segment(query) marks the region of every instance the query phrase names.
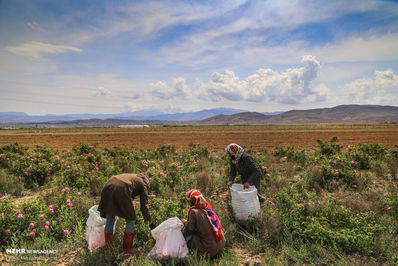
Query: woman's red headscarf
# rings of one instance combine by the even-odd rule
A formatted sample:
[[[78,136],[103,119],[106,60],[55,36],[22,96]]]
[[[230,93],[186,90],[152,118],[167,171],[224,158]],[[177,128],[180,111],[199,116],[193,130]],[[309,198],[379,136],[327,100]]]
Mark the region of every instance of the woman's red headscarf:
[[[213,211],[212,207],[205,199],[201,193],[201,192],[195,189],[191,189],[186,193],[186,197],[187,201],[189,201],[191,206],[188,211],[188,218],[192,209],[201,209],[205,211],[206,215],[215,235],[216,242],[219,242],[223,237],[223,233],[221,228],[221,224],[218,217],[214,211]]]

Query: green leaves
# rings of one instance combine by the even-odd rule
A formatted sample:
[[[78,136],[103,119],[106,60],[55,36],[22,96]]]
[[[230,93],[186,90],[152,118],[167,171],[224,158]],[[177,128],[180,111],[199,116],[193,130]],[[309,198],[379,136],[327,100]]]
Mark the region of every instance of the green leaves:
[[[15,143],[0,148],[0,197],[0,239],[2,247],[17,247],[22,244],[44,246],[48,243],[70,244],[72,240],[84,240],[84,230],[89,208],[98,203],[103,184],[113,175],[126,172],[146,173],[151,181],[149,195],[151,215],[156,225],[171,217],[186,218],[188,207],[183,196],[189,188],[200,188],[217,213],[222,223],[229,248],[242,245],[255,254],[271,250],[301,264],[321,264],[353,254],[375,257],[380,263],[387,262],[396,263],[398,250],[397,232],[398,224],[398,190],[396,177],[398,156],[398,147],[386,148],[374,144],[341,147],[333,137],[330,142],[318,141],[321,148],[308,151],[291,147],[278,147],[272,152],[260,152],[251,146],[248,150],[254,156],[267,177],[261,180],[262,192],[266,199],[259,216],[249,221],[244,230],[252,239],[241,237],[232,218],[230,198],[226,184],[229,171],[229,158],[222,149],[218,152],[209,152],[207,148],[195,143],[185,150],[177,150],[171,145],[159,145],[157,149],[138,150],[127,146],[100,149],[84,144],[77,145],[69,151],[56,151],[45,146],[37,146],[32,151]],[[148,225],[143,221],[141,212],[137,208],[136,247],[152,247],[153,242]],[[11,193],[10,187],[51,191],[40,197],[33,196],[18,202],[9,194],[20,196],[21,194]],[[119,221],[116,229],[123,231]],[[69,230],[69,236],[65,235],[64,230]],[[46,230],[45,221],[50,224]],[[35,231],[34,237],[28,235]],[[18,218],[20,212],[24,217]],[[30,190],[24,190],[25,195]],[[328,254],[325,259],[322,254]]]

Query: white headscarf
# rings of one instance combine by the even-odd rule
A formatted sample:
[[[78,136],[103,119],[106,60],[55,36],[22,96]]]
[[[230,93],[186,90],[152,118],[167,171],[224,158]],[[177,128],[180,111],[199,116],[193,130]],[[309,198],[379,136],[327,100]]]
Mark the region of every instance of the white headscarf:
[[[230,154],[236,157],[234,158],[236,159],[232,159],[232,162],[235,164],[237,164],[244,151],[244,149],[240,146],[238,144],[232,143],[228,145],[225,150]]]

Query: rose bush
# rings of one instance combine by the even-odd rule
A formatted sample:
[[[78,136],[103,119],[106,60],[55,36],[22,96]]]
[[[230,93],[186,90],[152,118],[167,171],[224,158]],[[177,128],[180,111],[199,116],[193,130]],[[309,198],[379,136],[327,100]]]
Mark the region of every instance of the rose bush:
[[[271,250],[299,264],[327,264],[344,255],[357,254],[367,257],[372,256],[380,262],[397,263],[398,246],[396,237],[398,225],[398,191],[396,175],[398,164],[398,147],[382,147],[378,145],[362,145],[342,147],[336,137],[328,141],[318,140],[319,148],[312,150],[297,149],[293,147],[277,147],[272,152],[248,146],[247,151],[256,159],[262,171],[262,192],[267,199],[259,216],[249,221],[243,230],[232,220],[230,199],[226,185],[229,174],[229,158],[224,151],[210,153],[206,147],[195,144],[184,150],[177,150],[171,145],[160,145],[155,149],[138,150],[127,146],[100,149],[86,144],[77,145],[70,150],[59,151],[43,146],[38,146],[31,150],[16,143],[0,147],[0,181],[9,183],[0,186],[0,236],[2,249],[34,246],[50,248],[54,246],[77,245],[84,243],[85,223],[88,217],[88,208],[98,203],[102,187],[111,176],[125,172],[146,173],[150,181],[150,211],[156,225],[171,217],[186,218],[187,210],[184,195],[189,188],[203,188],[206,197],[212,204],[225,227],[228,248],[237,245],[242,245],[254,254]],[[140,211],[136,223],[136,245],[149,250],[154,243],[148,227],[143,221]],[[26,188],[22,194],[9,194],[10,186]],[[117,222],[117,233],[123,229],[123,223]],[[328,256],[321,256],[322,252],[327,252]]]

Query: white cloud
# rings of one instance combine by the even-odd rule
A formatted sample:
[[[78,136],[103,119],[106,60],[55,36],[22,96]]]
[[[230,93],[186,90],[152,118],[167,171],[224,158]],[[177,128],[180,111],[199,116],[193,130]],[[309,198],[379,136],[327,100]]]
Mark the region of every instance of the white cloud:
[[[28,21],[27,26],[33,30],[38,31],[43,31],[43,30],[38,23],[33,21],[34,22],[29,22]]]
[[[146,55],[151,62],[155,61],[160,65],[175,63],[188,66],[197,65],[196,61],[201,60],[203,64],[235,60],[234,64],[257,64],[265,62],[272,63],[291,63],[297,60],[297,55],[308,54],[314,54],[324,62],[323,56],[328,60],[335,60],[328,56],[327,50],[334,47],[325,47],[315,48],[316,54],[308,42],[298,39],[292,39],[285,43],[279,43],[275,40],[289,38],[289,31],[296,28],[309,23],[316,23],[334,19],[350,12],[363,12],[376,9],[377,5],[371,2],[355,1],[348,6],[345,1],[335,1],[324,3],[304,1],[250,1],[238,12],[232,12],[225,14],[218,14],[217,20],[212,22],[212,17],[203,17],[203,26],[193,31],[187,32],[180,38],[162,45],[160,50],[156,53],[152,52]],[[342,47],[335,47],[339,51],[333,55],[340,55]],[[184,21],[179,21],[174,25],[180,25]],[[383,54],[392,53],[390,49]],[[354,55],[358,55],[360,51],[355,51]],[[372,50],[374,46],[368,48]],[[390,47],[394,47],[393,43]]]
[[[190,25],[217,18],[243,4],[246,0],[231,1],[229,0],[210,4],[196,3],[187,3],[171,1],[145,1],[130,3],[124,5],[106,4],[105,12],[100,16],[96,13],[86,13],[86,16],[91,16],[94,18],[89,26],[68,32],[68,39],[74,40],[78,43],[91,41],[97,38],[108,38],[112,37],[116,39],[118,35],[123,35],[123,41],[126,42],[126,35],[129,43],[136,43],[151,39],[156,38],[159,33],[172,27],[177,27]],[[61,28],[67,26],[70,21],[70,17],[66,17],[63,22],[57,25]],[[93,8],[94,12],[98,12],[97,8]]]
[[[80,98],[78,105],[84,106],[86,101],[101,110],[102,106],[109,105],[116,110],[124,104],[132,102],[135,108],[162,108],[171,103],[187,108],[208,106],[245,105],[260,110],[264,108],[285,109],[302,104],[306,106],[354,101],[358,103],[381,102],[397,102],[396,68],[398,40],[396,20],[398,5],[385,1],[352,0],[348,6],[346,0],[326,1],[288,0],[272,1],[241,1],[223,0],[215,2],[204,1],[184,2],[166,1],[144,1],[124,4],[109,2],[99,6],[95,4],[84,10],[69,9],[55,20],[51,10],[43,9],[42,15],[33,21],[19,20],[19,23],[10,23],[3,35],[8,36],[6,47],[0,51],[0,71],[6,79],[43,83],[57,84],[65,102],[71,94],[72,105]],[[350,14],[364,14],[372,20],[357,29],[355,22],[347,27],[335,27],[337,22],[351,18]],[[81,47],[90,52],[82,54],[76,62],[71,58],[48,56],[44,55],[72,52],[82,52]],[[389,67],[394,70],[377,72],[370,78],[365,77],[375,69],[384,69]],[[189,83],[195,76],[200,77],[195,86]],[[297,65],[303,54],[312,54],[303,59],[302,65]],[[101,75],[111,69],[117,74]],[[312,30],[315,25],[315,36],[309,36]],[[326,33],[317,34],[325,26]],[[185,77],[172,80],[167,77]],[[62,75],[65,69],[70,75]],[[148,82],[166,80],[151,83],[148,90]],[[48,88],[48,93],[57,90]],[[41,42],[27,42],[37,39]],[[94,95],[93,88],[99,89]],[[352,88],[353,93],[346,92]]]
[[[242,50],[232,51],[232,56],[238,64],[243,65],[263,64],[264,61],[268,64],[291,64],[298,60],[299,55],[306,54],[312,54],[319,60],[325,64],[334,63],[361,63],[362,65],[370,62],[387,61],[394,61],[398,60],[398,55],[397,51],[398,43],[398,33],[391,33],[389,34],[366,34],[360,37],[359,36],[341,39],[337,42],[327,44],[322,46],[310,47],[309,43],[305,41],[293,41],[286,44],[278,45],[265,45],[261,43],[256,43],[244,45]]]
[[[32,60],[28,57],[20,57],[16,58],[16,56],[4,50],[0,50],[0,72],[5,73],[6,78],[10,78],[17,73],[18,76],[26,74],[29,75],[39,75],[45,73],[53,73],[57,71],[58,67],[56,63],[51,60],[46,59],[36,60]],[[18,78],[19,80],[22,78]]]
[[[127,99],[136,100],[142,97],[139,95],[141,94],[135,93],[136,94],[132,93],[134,94],[129,94],[125,96],[122,97],[125,99]]]
[[[193,65],[198,65],[205,64],[208,62],[213,62],[220,58],[224,54],[223,51],[229,51],[238,45],[240,41],[237,39],[230,36],[239,33],[249,28],[254,27],[253,22],[246,18],[242,18],[227,24],[219,27],[202,30],[197,33],[191,34],[187,32],[186,37],[177,40],[169,45],[165,45],[156,56],[157,60],[164,64],[177,63]],[[231,55],[225,55],[226,57]]]
[[[111,95],[110,91],[107,89],[103,87],[98,87],[93,94],[94,96],[99,97],[106,97]]]
[[[299,68],[290,68],[283,72],[279,73],[271,69],[259,69],[255,74],[248,76],[245,80],[241,80],[230,70],[226,70],[225,73],[215,73],[211,76],[211,80],[205,83],[197,79],[197,84],[200,88],[200,97],[204,98],[208,98],[214,101],[228,100],[232,101],[265,102],[276,102],[284,104],[292,104],[313,102],[324,101],[329,93],[328,89],[323,84],[315,88],[311,88],[311,82],[317,78],[319,72],[320,64],[315,57],[308,55],[303,57],[302,62],[306,66]]]
[[[174,86],[168,86],[165,82],[161,81],[149,84],[152,88],[152,95],[160,99],[183,98],[199,98],[202,100],[210,100],[214,102],[221,102],[225,101],[238,102],[242,101],[255,103],[256,102],[271,102],[287,104],[309,103],[326,101],[331,95],[330,91],[325,85],[321,84],[312,89],[311,84],[318,76],[320,64],[313,55],[307,55],[302,58],[303,67],[297,68],[292,68],[280,73],[271,69],[260,69],[255,73],[242,80],[231,70],[227,69],[224,73],[220,73],[216,72],[212,74],[209,81],[205,82],[197,78],[195,84],[198,89],[194,90],[190,89],[183,78],[174,79]]]
[[[173,81],[173,86],[168,86],[165,82],[161,81],[155,82],[156,83],[151,83],[150,86],[152,88],[152,92],[153,96],[155,96],[161,99],[166,99],[166,100],[174,98],[179,98],[186,99],[191,97],[191,93],[187,85],[185,80],[182,78],[174,78]]]
[[[364,103],[371,104],[375,104],[390,103],[395,105],[398,101],[397,93],[398,85],[398,76],[393,71],[388,69],[383,71],[375,71],[375,78],[366,78],[354,80],[354,81],[344,85],[342,88],[344,91],[344,95],[350,102],[363,104]]]
[[[41,54],[44,53],[56,54],[61,53],[68,52],[66,51],[82,52],[81,48],[71,47],[73,46],[56,45],[45,43],[32,41],[32,42],[25,43],[18,46],[6,46],[5,49],[10,52],[18,55],[31,57],[36,58],[41,58]]]
[[[79,95],[81,101],[92,101],[100,106],[102,105],[114,105],[115,109],[122,105],[122,104],[140,99],[146,98],[145,100],[150,99],[150,92],[144,92],[139,89],[146,85],[140,83],[133,79],[123,79],[117,74],[112,73],[90,74],[88,73],[84,75],[53,75],[54,83],[66,88],[68,88],[68,92],[71,94]]]
[[[398,87],[398,75],[395,75],[393,71],[389,69],[388,70],[382,71],[377,71],[376,69],[375,74],[376,78],[375,79],[376,87],[379,88],[395,88],[397,91]]]
[[[392,34],[378,35],[370,35],[362,37],[353,37],[342,40],[338,43],[335,43],[312,49],[313,53],[323,62],[331,63],[336,62],[355,62],[378,61],[389,61],[398,60],[398,55],[397,51],[398,43],[398,33],[390,33]]]

